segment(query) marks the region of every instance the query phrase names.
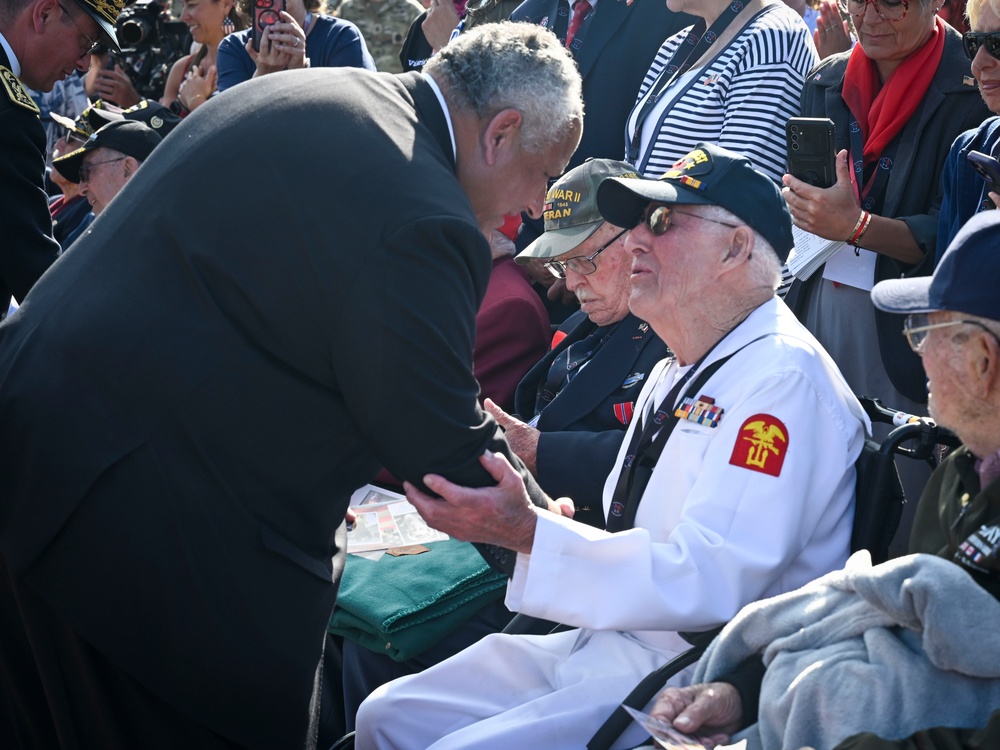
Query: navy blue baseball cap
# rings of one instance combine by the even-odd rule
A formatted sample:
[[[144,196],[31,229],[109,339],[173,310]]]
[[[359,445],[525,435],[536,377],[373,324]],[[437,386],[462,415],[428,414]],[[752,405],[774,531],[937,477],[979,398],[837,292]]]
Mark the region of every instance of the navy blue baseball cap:
[[[702,142],[695,149],[679,160],[658,179],[608,178],[598,187],[597,202],[601,214],[609,223],[626,228],[636,227],[647,204],[654,202],[669,204],[718,205],[733,213],[769,242],[783,264],[793,247],[792,225],[789,211],[777,185],[768,177],[755,169],[746,157],[715,145]]]
[[[871,293],[875,306],[883,311],[902,314],[941,311],[961,312],[993,320],[1000,320],[1000,210],[991,210],[976,215],[965,224],[951,243],[932,276],[926,277],[887,280],[876,284]]]

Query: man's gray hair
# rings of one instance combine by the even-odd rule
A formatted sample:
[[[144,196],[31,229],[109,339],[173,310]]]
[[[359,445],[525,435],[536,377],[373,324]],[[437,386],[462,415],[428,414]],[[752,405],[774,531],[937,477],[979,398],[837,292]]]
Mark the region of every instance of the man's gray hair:
[[[583,110],[581,78],[575,63],[569,53],[551,32],[535,24],[506,22],[483,24],[461,35],[438,52],[423,68],[443,87],[450,105],[473,112],[481,119],[487,119],[506,108],[518,109],[523,118],[521,133],[524,149],[536,154],[563,139],[575,121],[582,124]]]
[[[725,208],[716,205],[702,206],[702,216],[716,221],[744,226],[753,233],[755,240],[754,249],[749,262],[749,270],[751,281],[754,286],[769,287],[773,291],[777,290],[781,282],[781,264],[776,252],[766,239],[743,220]]]

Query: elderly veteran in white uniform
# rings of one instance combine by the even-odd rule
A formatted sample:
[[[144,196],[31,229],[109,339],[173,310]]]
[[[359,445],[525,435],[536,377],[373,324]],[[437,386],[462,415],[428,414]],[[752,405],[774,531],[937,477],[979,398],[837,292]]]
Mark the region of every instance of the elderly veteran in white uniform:
[[[829,356],[775,295],[781,265],[792,245],[789,215],[775,185],[743,157],[712,145],[701,144],[659,180],[616,178],[605,180],[598,190],[598,206],[607,221],[632,230],[626,246],[633,255],[630,309],[649,323],[677,356],[657,366],[638,400],[633,418],[603,492],[609,530],[600,530],[551,513],[533,510],[518,476],[501,457],[486,454],[481,461],[499,482],[495,488],[468,489],[429,475],[425,481],[437,499],[408,486],[408,495],[431,525],[461,539],[501,544],[519,553],[506,599],[509,608],[579,628],[546,636],[492,635],[428,671],[384,685],[363,704],[357,718],[359,750],[399,748],[581,748],[638,681],[688,646],[677,631],[705,631],[726,622],[746,603],[792,590],[842,565],[848,556],[854,499],[855,465],[868,427],[867,418]],[[643,730],[633,724],[614,747],[632,747],[644,739]]]

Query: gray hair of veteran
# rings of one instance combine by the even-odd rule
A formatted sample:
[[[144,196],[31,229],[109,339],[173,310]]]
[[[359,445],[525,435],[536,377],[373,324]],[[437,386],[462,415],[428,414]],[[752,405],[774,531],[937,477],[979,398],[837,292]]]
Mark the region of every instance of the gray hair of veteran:
[[[755,241],[749,264],[749,273],[751,285],[755,287],[767,287],[774,291],[780,286],[781,278],[781,264],[775,251],[763,236],[730,211],[720,206],[714,205],[703,206],[699,214],[705,218],[720,222],[742,226],[753,233]]]
[[[473,112],[481,119],[487,119],[504,109],[513,108],[522,113],[523,123],[521,132],[524,149],[535,154],[562,140],[575,122],[582,123],[583,114],[582,83],[577,67],[571,56],[552,33],[534,24],[505,22],[483,24],[460,36],[431,58],[423,70],[444,88],[449,104]]]

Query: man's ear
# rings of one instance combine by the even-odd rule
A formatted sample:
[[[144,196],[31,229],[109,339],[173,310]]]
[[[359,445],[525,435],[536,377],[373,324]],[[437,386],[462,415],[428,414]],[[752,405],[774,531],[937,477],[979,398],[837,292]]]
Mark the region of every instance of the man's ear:
[[[67,11],[59,10],[58,0],[37,0],[32,4],[31,16],[31,20],[33,28],[36,34],[43,33],[46,24],[49,20],[54,18],[57,8],[61,14],[67,14]]]
[[[499,112],[489,121],[483,133],[484,150],[484,157],[488,166],[495,166],[502,156],[512,150],[519,140],[523,117],[517,109],[507,108]]]
[[[993,336],[983,330],[977,337],[977,343],[972,347],[972,361],[973,375],[976,380],[976,395],[982,399],[995,398],[1000,390],[1000,342]]]
[[[134,157],[127,156],[123,163],[124,175],[126,182],[133,177],[140,164]]]
[[[723,259],[724,263],[734,268],[750,260],[756,239],[754,233],[744,226],[740,226],[731,233],[730,240]]]

